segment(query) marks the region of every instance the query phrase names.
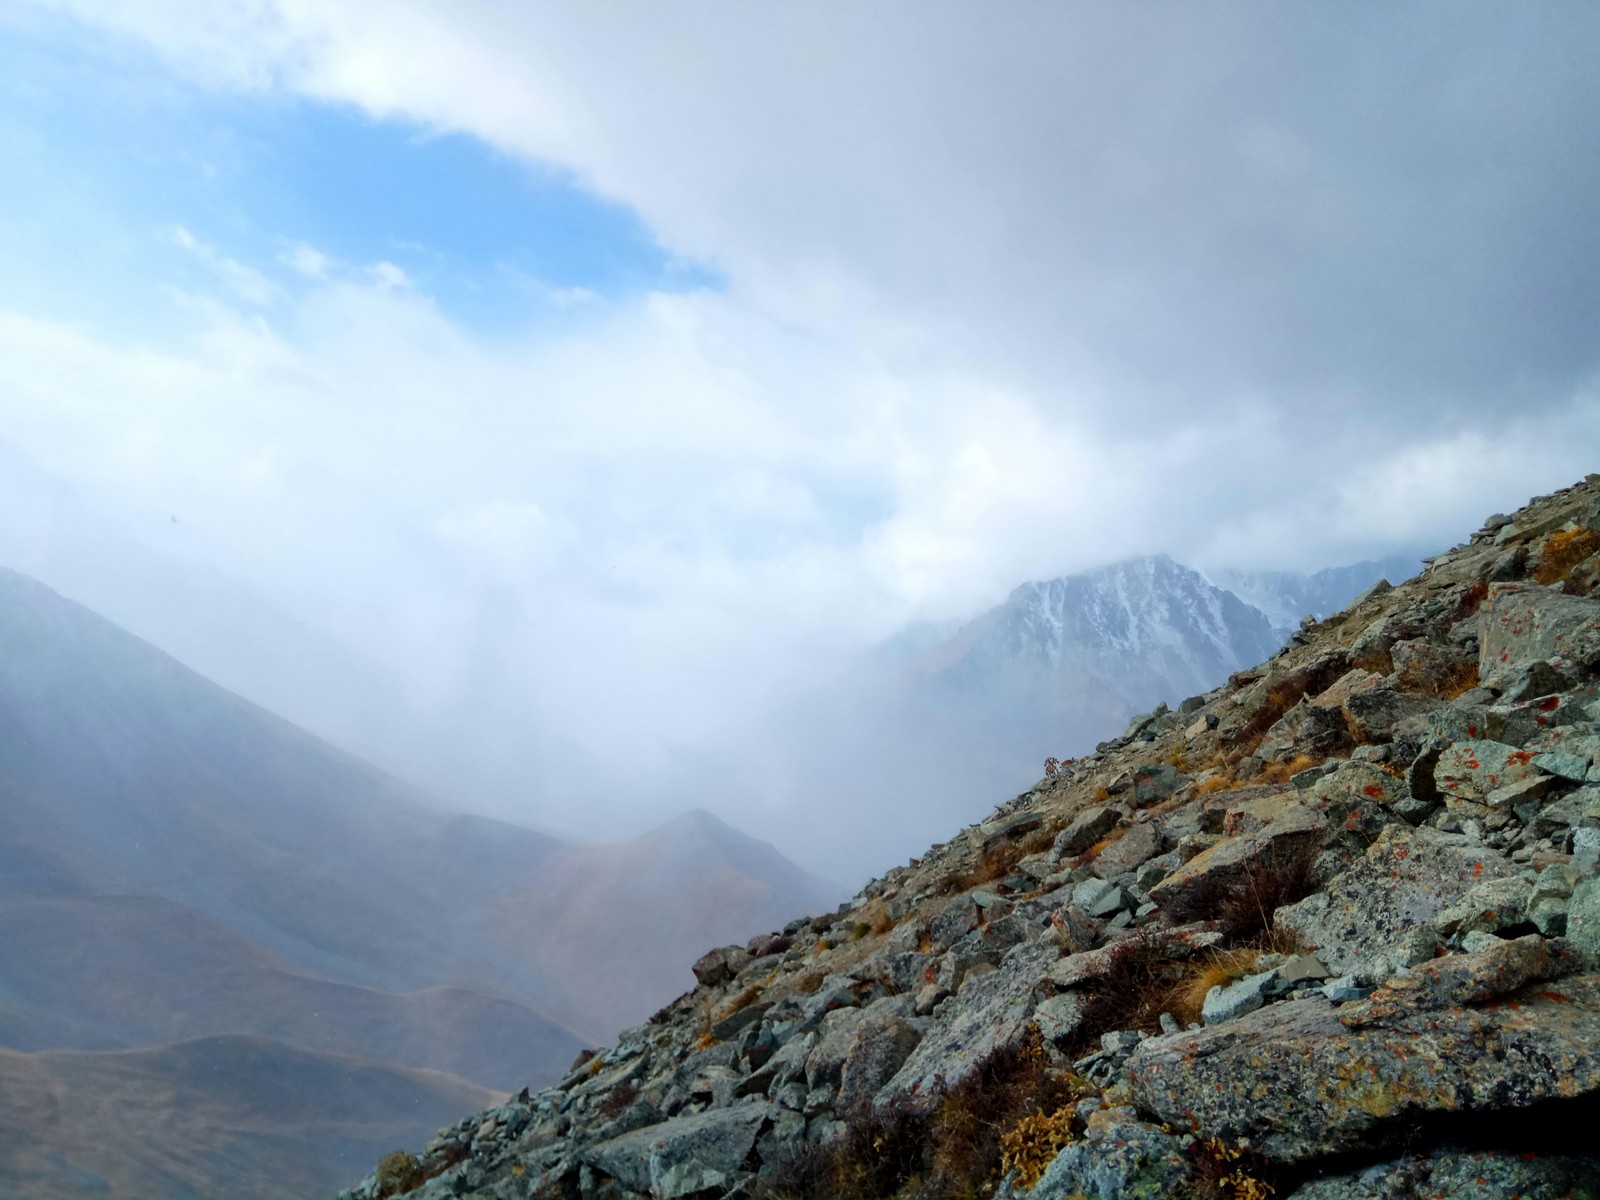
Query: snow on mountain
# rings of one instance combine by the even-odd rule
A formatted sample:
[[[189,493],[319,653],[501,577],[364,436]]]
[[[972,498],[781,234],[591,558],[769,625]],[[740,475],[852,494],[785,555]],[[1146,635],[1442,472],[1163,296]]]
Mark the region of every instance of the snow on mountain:
[[[1420,555],[1400,554],[1306,574],[1276,571],[1247,571],[1226,569],[1210,572],[1210,580],[1266,614],[1276,630],[1286,636],[1296,628],[1303,617],[1309,614],[1321,619],[1344,608],[1356,597],[1381,578],[1397,585],[1418,573],[1422,565]]]

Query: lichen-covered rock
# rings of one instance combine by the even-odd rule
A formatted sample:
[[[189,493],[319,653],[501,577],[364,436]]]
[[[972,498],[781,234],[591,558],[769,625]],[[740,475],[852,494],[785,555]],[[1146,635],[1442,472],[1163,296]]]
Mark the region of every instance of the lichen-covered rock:
[[[1165,1200],[1191,1173],[1181,1142],[1170,1133],[1140,1120],[1132,1108],[1114,1107],[1091,1114],[1084,1137],[1061,1150],[1032,1189],[1023,1189],[1008,1179],[996,1194],[996,1200]]]
[[[897,1016],[881,1021],[866,1019],[861,1022],[841,1065],[839,1089],[834,1105],[836,1111],[846,1113],[868,1104],[876,1094],[899,1070],[919,1042],[921,1034],[906,1021]]]
[[[1340,1023],[1338,1010],[1319,997],[1275,1004],[1221,1026],[1144,1041],[1126,1065],[1123,1073],[1137,1104],[1164,1122],[1230,1142],[1248,1141],[1271,1159],[1292,1163],[1376,1144],[1423,1117],[1516,1108],[1559,1097],[1570,1098],[1600,1091],[1600,976],[1581,976],[1521,992],[1514,1003],[1398,1013],[1377,1025],[1350,1029]]]
[[[1492,583],[1480,614],[1480,675],[1486,680],[1496,673],[1505,673],[1537,661],[1558,658],[1586,670],[1600,669],[1600,600],[1570,595],[1529,583]]]
[[[1356,971],[1376,960],[1384,959],[1392,941],[1406,931],[1432,922],[1445,908],[1461,899],[1476,883],[1513,875],[1514,865],[1498,853],[1472,844],[1460,836],[1396,825],[1386,829],[1364,855],[1329,883],[1325,890],[1277,911],[1274,924],[1301,939],[1334,972]]]
[[[1408,1157],[1381,1163],[1355,1173],[1325,1177],[1308,1183],[1294,1191],[1286,1200],[1438,1200],[1441,1196],[1454,1200],[1558,1200],[1591,1200],[1600,1193],[1600,1158],[1576,1158],[1560,1156],[1447,1149],[1422,1157]]]
[[[1453,745],[1444,750],[1434,771],[1434,780],[1441,791],[1456,797],[1480,802],[1498,789],[1546,773],[1533,763],[1534,754],[1511,745],[1486,739],[1479,739]]]
[[[1151,889],[1150,898],[1164,910],[1186,917],[1200,898],[1222,881],[1251,866],[1291,857],[1304,847],[1314,845],[1325,828],[1324,817],[1310,807],[1286,798],[1266,821],[1250,832],[1227,838],[1192,858],[1176,871]]]
[[[590,1146],[579,1155],[583,1163],[610,1176],[634,1192],[648,1194],[656,1200],[671,1200],[734,1184],[770,1114],[769,1105],[751,1100],[741,1105],[684,1116]]]
[[[1060,952],[1050,944],[1027,943],[1014,949],[994,972],[974,981],[960,996],[961,1004],[940,1015],[898,1071],[879,1093],[874,1103],[881,1107],[903,1099],[914,1109],[925,1109],[937,1100],[939,1080],[949,1087],[961,1082],[988,1054],[1021,1044],[1041,996],[1039,986]]]
[[[1058,834],[1052,846],[1052,854],[1059,859],[1073,857],[1081,853],[1111,832],[1121,818],[1121,812],[1111,805],[1097,805],[1086,809],[1077,816],[1069,826]]]

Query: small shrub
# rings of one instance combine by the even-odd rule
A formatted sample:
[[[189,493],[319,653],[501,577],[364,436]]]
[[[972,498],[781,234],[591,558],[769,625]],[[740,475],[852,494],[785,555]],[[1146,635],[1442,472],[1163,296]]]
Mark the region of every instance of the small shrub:
[[[1032,1189],[1062,1149],[1073,1140],[1075,1115],[1071,1107],[1064,1107],[1052,1113],[1036,1113],[1023,1117],[1000,1139],[1002,1152],[1001,1173],[1015,1172],[1017,1185]]]
[[[1145,929],[1117,942],[1106,973],[1090,986],[1081,1022],[1073,1040],[1073,1052],[1088,1052],[1104,1033],[1127,1028],[1150,1032],[1158,1028],[1159,1016],[1175,984],[1181,979],[1182,965],[1169,938]]]
[[[1178,922],[1206,919],[1217,921],[1222,931],[1237,943],[1268,934],[1272,928],[1272,917],[1277,908],[1296,902],[1310,894],[1314,887],[1315,848],[1308,844],[1290,848],[1276,847],[1231,875],[1214,877],[1192,890],[1183,904],[1174,906],[1170,914]]]
[[[1547,542],[1534,575],[1535,582],[1547,585],[1563,582],[1571,573],[1574,567],[1600,550],[1600,535],[1587,529],[1559,530],[1552,534]]]
[[[420,1162],[416,1156],[401,1148],[384,1155],[380,1160],[376,1172],[377,1196],[386,1198],[403,1195],[421,1186],[427,1179]]]
[[[1183,1190],[1184,1200],[1270,1200],[1277,1195],[1277,1188],[1263,1176],[1268,1174],[1268,1165],[1262,1157],[1239,1146],[1230,1144],[1216,1138],[1196,1139],[1189,1152],[1192,1177]]]

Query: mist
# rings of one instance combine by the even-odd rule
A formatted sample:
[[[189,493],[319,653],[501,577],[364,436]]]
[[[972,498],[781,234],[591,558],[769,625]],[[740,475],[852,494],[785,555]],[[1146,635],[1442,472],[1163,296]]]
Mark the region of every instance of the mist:
[[[918,851],[1036,778],[1043,754],[1082,752],[1086,730],[1062,729],[1059,744],[965,755],[935,716],[893,709],[873,655],[913,622],[961,623],[1023,583],[1159,550],[1198,566],[1308,570],[1463,540],[1491,502],[1507,509],[1593,470],[1600,441],[1600,232],[1590,211],[1600,177],[1600,16],[1576,5],[1496,11],[1354,5],[1326,12],[1018,5],[1001,14],[958,6],[552,7],[409,3],[103,6],[29,1],[0,14],[9,41],[0,146],[28,169],[0,214],[0,563],[38,577],[273,711],[417,783],[448,806],[611,841],[702,806],[847,886]],[[277,150],[296,136],[388,155],[400,184],[320,196],[311,169]],[[40,99],[67,66],[93,80],[69,99]],[[117,170],[111,144],[147,165],[137,184]]]

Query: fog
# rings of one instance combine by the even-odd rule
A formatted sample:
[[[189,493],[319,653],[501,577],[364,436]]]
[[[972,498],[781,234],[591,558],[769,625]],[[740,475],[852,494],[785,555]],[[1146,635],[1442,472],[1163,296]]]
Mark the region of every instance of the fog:
[[[0,563],[38,576],[247,696],[467,807],[581,837],[623,837],[699,805],[847,884],[984,814],[1037,763],[947,765],[938,727],[884,719],[861,664],[908,623],[970,618],[1023,582],[1159,549],[1195,565],[1311,569],[1461,540],[1484,518],[1597,468],[1600,281],[1600,10],[1572,3],[1511,8],[892,4],[504,4],[375,0],[89,3],[20,0],[0,11],[8,52],[0,151],[24,168],[0,218]],[[662,274],[632,287],[516,276],[530,306],[501,321],[459,298],[515,275],[498,250],[448,260],[440,247],[311,240],[310,177],[281,171],[270,194],[244,185],[240,166],[308,113],[352,122],[358,138],[402,129],[420,154],[453,139],[584,204],[637,221]],[[357,226],[411,201],[377,187],[335,201]],[[193,169],[207,208],[144,185]],[[484,198],[464,189],[443,216],[470,230]],[[86,63],[81,96],[57,103],[63,70]]]

